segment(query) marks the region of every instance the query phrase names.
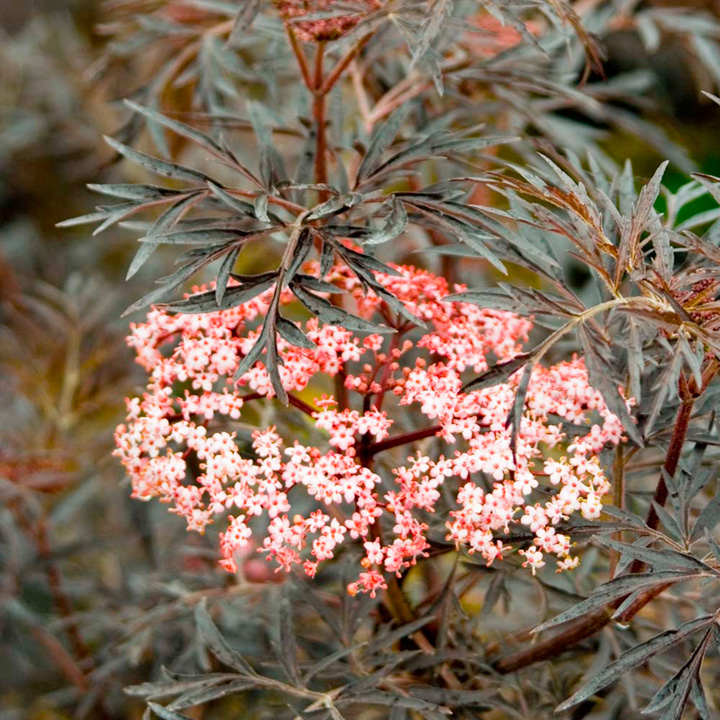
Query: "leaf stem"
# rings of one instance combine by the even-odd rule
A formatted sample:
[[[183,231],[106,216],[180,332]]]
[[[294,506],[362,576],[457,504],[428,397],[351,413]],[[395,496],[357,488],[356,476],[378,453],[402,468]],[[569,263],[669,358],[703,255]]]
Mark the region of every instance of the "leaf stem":
[[[313,90],[313,83],[305,54],[299,41],[296,34],[290,24],[286,24],[286,31],[289,39],[290,45],[296,58],[303,80],[308,90]]]
[[[318,91],[323,95],[327,95],[332,89],[337,81],[355,58],[361,51],[369,41],[374,33],[368,33],[362,37],[336,65],[327,77]]]
[[[323,84],[324,43],[320,42],[317,47],[315,58],[314,79],[310,87],[314,91],[313,110],[313,119],[316,130],[315,176],[315,183],[322,184],[327,184],[327,156],[326,117],[326,96],[321,91]],[[326,194],[321,191],[320,196],[320,202],[326,199]]]
[[[431,437],[435,435],[442,430],[442,425],[433,425],[433,426],[391,437],[384,440],[370,444],[365,451],[366,457],[372,457],[381,452],[426,438]]]

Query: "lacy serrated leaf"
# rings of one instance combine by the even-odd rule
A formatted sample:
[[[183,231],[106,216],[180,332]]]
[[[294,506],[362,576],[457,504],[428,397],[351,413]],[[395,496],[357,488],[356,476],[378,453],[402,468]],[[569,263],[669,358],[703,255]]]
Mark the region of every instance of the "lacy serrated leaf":
[[[362,261],[357,261],[343,252],[341,252],[349,267],[360,279],[368,287],[385,302],[388,307],[418,327],[427,327],[423,321],[411,312],[405,304],[396,297],[377,281],[374,274],[363,266]],[[363,260],[368,256],[360,256]]]
[[[247,202],[235,197],[226,190],[215,183],[211,181],[207,181],[207,185],[211,192],[223,203],[230,208],[245,216],[251,217],[255,216],[254,206]]]
[[[237,676],[225,673],[216,673],[218,674],[201,675],[181,680],[172,679],[153,682],[147,682],[127,687],[123,690],[126,694],[149,699],[155,699],[172,696],[176,696],[186,692],[207,688],[231,680]]]
[[[269,129],[265,111],[260,103],[253,101],[248,103],[250,120],[258,142],[260,155],[259,165],[260,169],[260,176],[264,187],[269,190],[287,180],[283,165],[282,159],[272,141],[272,133]]]
[[[654,568],[663,569],[681,569],[686,571],[703,572],[710,574],[717,574],[715,570],[703,562],[691,555],[667,548],[659,550],[639,546],[635,544],[622,543],[612,538],[603,538],[598,541],[624,555],[643,562]]]
[[[153,238],[157,235],[161,235],[178,222],[197,200],[200,195],[193,193],[182,197],[169,208],[160,215],[145,236],[138,250],[130,263],[126,276],[126,281],[134,276],[158,247],[159,242],[154,242]]]
[[[221,264],[216,279],[215,296],[217,307],[223,307],[223,301],[227,288],[228,280],[236,262],[238,256],[242,248],[236,247],[228,252]]]
[[[667,708],[662,716],[662,720],[680,720],[689,697],[693,683],[697,676],[710,636],[712,629],[709,629],[694,650],[691,656],[675,675],[660,688],[651,699],[647,706],[643,710],[644,714],[655,713],[663,708]]]
[[[61,228],[73,227],[78,225],[91,224],[104,220],[108,217],[109,213],[106,211],[100,211],[66,219],[57,223],[56,222],[56,227]],[[131,207],[135,207],[134,203]]]
[[[300,682],[300,673],[297,661],[297,645],[295,633],[293,625],[293,618],[292,607],[288,598],[285,596],[279,604],[277,614],[279,639],[278,655],[286,675],[291,682],[297,686]]]
[[[147,307],[165,298],[169,295],[179,286],[202,267],[215,259],[216,252],[209,248],[199,257],[184,265],[169,276],[158,280],[159,287],[148,293],[135,302],[124,311],[122,315],[123,317],[136,311]]]
[[[315,292],[331,294],[342,294],[344,291],[339,286],[316,277],[299,273],[297,273],[294,278],[294,282],[301,285],[307,289]]]
[[[152,702],[148,702],[149,709],[158,717],[162,720],[192,720],[188,716],[184,715]]]
[[[399,108],[384,122],[378,125],[373,133],[367,149],[357,173],[356,186],[368,177],[378,165],[383,152],[388,148],[395,138],[401,126],[408,115],[411,105],[407,103]]]
[[[212,138],[206,134],[184,123],[171,119],[155,110],[141,105],[130,100],[125,100],[124,103],[132,110],[150,119],[171,130],[177,134],[188,139],[209,150],[220,157],[226,157],[226,150],[221,146]]]
[[[236,380],[240,378],[250,370],[254,365],[262,357],[262,353],[265,348],[265,337],[261,334],[246,355],[241,360],[236,370],[234,377]]]
[[[252,668],[243,656],[229,646],[208,613],[205,598],[195,606],[195,621],[201,639],[216,658],[226,665],[245,675],[251,676],[255,674]]]
[[[181,194],[182,191],[148,185],[127,183],[113,184],[91,184],[87,185],[88,189],[106,195],[123,199],[142,202],[155,200],[166,197],[170,197]]]
[[[322,322],[332,325],[339,325],[349,330],[372,333],[395,333],[394,329],[384,325],[380,325],[351,314],[303,288],[298,282],[292,282],[291,289],[300,302]]]
[[[339,698],[337,702],[338,705],[347,703],[377,705],[393,707],[401,707],[421,712],[426,720],[444,720],[452,712],[448,709],[444,709],[436,704],[421,699],[379,690],[375,690],[351,695],[346,698]]]
[[[693,541],[697,540],[703,536],[705,532],[712,533],[717,525],[720,521],[720,495],[714,495],[703,508],[696,520],[693,527],[690,539]]]
[[[400,276],[400,271],[378,260],[371,255],[365,253],[357,252],[343,245],[335,243],[335,248],[349,264],[355,264],[361,266],[367,270],[373,272],[377,272],[393,276]]]
[[[142,152],[136,150],[124,144],[119,142],[108,136],[104,136],[105,141],[117,152],[129,160],[138,164],[153,173],[159,175],[173,179],[178,179],[193,183],[199,182],[203,184],[208,180],[207,176],[200,172],[177,164],[168,162]]]
[[[346,194],[336,195],[325,202],[315,207],[309,215],[307,215],[306,220],[311,221],[333,216],[353,207],[361,201],[363,196],[358,193],[348,193]]]
[[[533,359],[533,353],[520,353],[513,358],[497,364],[490,368],[479,376],[469,382],[463,387],[463,391],[470,392],[500,384],[508,381],[509,377],[522,368]]]
[[[401,200],[394,195],[390,202],[391,211],[385,219],[381,227],[376,230],[372,231],[366,236],[362,240],[363,245],[375,245],[382,244],[394,239],[404,232],[407,225],[408,219],[407,213]]]
[[[397,641],[410,636],[433,620],[433,616],[427,615],[423,617],[405,624],[391,631],[377,635],[374,639],[369,642],[366,651],[367,655],[369,656],[392,647]]]
[[[246,231],[218,228],[210,229],[181,230],[162,233],[151,236],[146,236],[140,239],[141,242],[149,242],[155,244],[174,244],[196,246],[203,246],[221,243],[228,243],[234,240],[240,240],[254,234],[250,231]]]
[[[279,315],[276,317],[276,327],[278,332],[283,339],[295,346],[309,349],[313,349],[317,346],[313,341],[308,338],[306,334],[291,321]]]
[[[518,308],[519,304],[513,295],[510,294],[515,288],[506,289],[502,287],[494,288],[485,289],[479,288],[448,295],[443,300],[447,302],[457,302],[474,304],[484,308],[489,308],[512,312],[518,312]]]
[[[251,689],[256,686],[254,679],[235,679],[230,682],[200,689],[190,690],[182,694],[165,707],[166,709],[176,711],[204,704],[214,700]]]
[[[650,657],[679,643],[689,636],[713,623],[713,616],[707,615],[688,622],[673,630],[666,631],[641,644],[627,651],[556,708],[555,712],[562,712],[580,703],[620,678],[625,674],[647,661]]]
[[[600,392],[609,410],[618,417],[625,431],[635,443],[641,447],[644,447],[644,440],[636,424],[627,407],[627,402],[621,395],[617,381],[613,377],[614,373],[607,360],[601,352],[606,349],[602,343],[598,344],[598,338],[592,336],[585,325],[577,328],[577,334],[583,348],[585,362],[591,384]]]
[[[234,24],[228,39],[228,45],[233,46],[252,25],[263,3],[262,0],[246,0],[236,14]]]
[[[276,282],[278,275],[277,270],[255,276],[243,276],[246,278],[241,286],[228,287],[223,294],[223,302],[220,307],[217,302],[217,295],[215,290],[193,295],[184,300],[162,305],[164,309],[170,312],[176,312],[186,314],[193,314],[209,312],[235,307],[244,303],[268,289]]]
[[[533,629],[534,634],[562,624],[593,611],[604,607],[613,601],[626,595],[639,590],[644,590],[654,586],[677,582],[697,578],[700,574],[696,569],[690,572],[677,570],[665,570],[649,573],[637,573],[619,576],[595,589],[589,597]]]
[[[303,228],[296,242],[292,259],[284,275],[283,280],[285,286],[290,282],[300,269],[308,257],[313,247],[313,241],[311,232],[309,228]]]

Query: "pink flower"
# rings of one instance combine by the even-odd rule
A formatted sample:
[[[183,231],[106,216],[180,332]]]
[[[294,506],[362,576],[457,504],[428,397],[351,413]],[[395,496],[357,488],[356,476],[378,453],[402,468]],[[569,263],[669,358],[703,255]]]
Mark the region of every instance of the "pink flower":
[[[383,573],[402,573],[429,554],[428,516],[434,514],[444,525],[448,540],[491,563],[512,550],[496,537],[518,521],[532,532],[532,542],[520,552],[533,573],[554,556],[560,569],[575,567],[568,538],[555,528],[577,510],[590,520],[598,517],[610,485],[596,457],[602,447],[620,442],[623,428],[590,384],[582,358],[533,371],[515,447],[507,423],[518,379],[467,394],[461,390],[467,377],[488,368],[487,355],[507,361],[520,351],[531,328],[531,321],[509,313],[443,300],[450,291],[445,280],[423,270],[402,265],[393,276],[378,274],[376,279],[427,323],[427,330],[404,328],[393,336],[370,335],[362,339],[350,331],[309,319],[302,328],[316,345],[307,350],[278,339],[282,380],[289,393],[300,393],[312,387],[327,387],[342,372],[351,403],[341,408],[336,397],[320,396],[287,437],[280,424],[247,431],[249,403],[263,403],[262,418],[274,409],[274,394],[262,359],[236,381],[233,373],[256,339],[274,289],[236,307],[202,315],[171,315],[153,308],[144,323],[132,325],[128,341],[149,376],[143,396],[127,400],[127,421],[116,429],[116,452],[131,479],[134,497],[144,500],[156,498],[185,519],[189,530],[203,532],[210,524],[225,524],[220,536],[221,567],[235,573],[238,558],[252,547],[285,572],[297,564],[311,577],[346,544],[355,544],[363,551],[357,577],[348,590],[373,594],[386,587]],[[370,319],[382,310],[382,299],[366,290],[345,267],[333,267],[328,279],[350,295],[358,314]],[[588,430],[570,441],[553,415]],[[317,263],[308,263],[304,272],[318,274]],[[289,292],[282,295],[283,305],[293,301]],[[390,457],[382,451],[389,446],[397,448]]]
[[[377,0],[346,0],[343,4],[343,11],[332,14],[333,6],[333,0],[275,0],[275,4],[281,16],[294,30],[299,38],[305,42],[314,42],[334,40],[351,31],[365,15],[381,6],[381,2]],[[305,20],[301,20],[303,17],[325,12],[331,13],[329,17]],[[349,7],[349,11],[344,10]]]

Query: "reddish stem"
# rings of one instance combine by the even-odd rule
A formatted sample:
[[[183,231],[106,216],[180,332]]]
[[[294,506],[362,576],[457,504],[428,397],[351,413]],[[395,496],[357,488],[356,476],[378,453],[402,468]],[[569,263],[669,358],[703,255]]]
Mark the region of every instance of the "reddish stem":
[[[373,443],[366,448],[365,453],[367,457],[372,457],[380,452],[417,441],[425,438],[435,436],[443,427],[439,425],[430,426],[430,427],[388,438],[382,441]]]
[[[312,86],[314,92],[313,109],[313,118],[316,131],[315,177],[315,183],[323,184],[327,183],[327,156],[326,117],[326,96],[322,93],[323,77],[324,43],[320,42],[317,47],[315,58],[314,79]],[[321,202],[326,199],[326,194],[321,192],[320,197]]]
[[[312,91],[313,87],[313,83],[310,74],[308,63],[301,45],[294,31],[290,25],[286,23],[286,30],[290,43],[291,47],[296,58],[305,84],[308,89]]]
[[[306,414],[312,417],[318,412],[314,407],[297,397],[289,394],[288,401],[289,399],[289,404],[300,410]]]
[[[337,81],[355,58],[372,37],[373,33],[368,33],[360,39],[342,59],[338,63],[327,77],[320,90],[323,95],[328,94],[332,89]]]

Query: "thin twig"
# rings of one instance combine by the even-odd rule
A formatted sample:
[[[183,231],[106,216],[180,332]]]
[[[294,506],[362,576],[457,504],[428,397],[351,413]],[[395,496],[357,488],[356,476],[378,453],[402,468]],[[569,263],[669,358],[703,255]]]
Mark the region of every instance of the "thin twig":
[[[297,60],[299,68],[305,84],[309,90],[313,90],[313,82],[310,73],[309,67],[304,52],[296,35],[290,24],[286,24],[286,31],[294,54]]]
[[[326,95],[331,91],[337,81],[350,64],[366,45],[372,37],[373,33],[368,33],[362,37],[340,61],[336,65],[326,79],[319,91],[321,94]]]

